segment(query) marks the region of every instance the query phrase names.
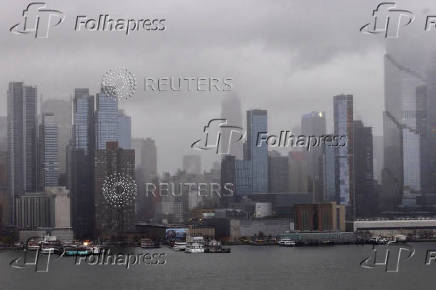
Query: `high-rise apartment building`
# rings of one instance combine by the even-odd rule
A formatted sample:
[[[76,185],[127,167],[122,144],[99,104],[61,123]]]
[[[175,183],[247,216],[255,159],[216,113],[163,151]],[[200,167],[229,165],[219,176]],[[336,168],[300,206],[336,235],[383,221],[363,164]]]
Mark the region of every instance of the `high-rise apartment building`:
[[[354,195],[353,172],[353,95],[338,95],[334,97],[334,134],[337,136],[346,136],[347,140],[346,146],[340,146],[336,147],[336,164],[335,168],[336,172],[336,180],[337,200],[339,204],[347,206],[354,206]],[[346,212],[352,215],[353,211],[352,208]]]

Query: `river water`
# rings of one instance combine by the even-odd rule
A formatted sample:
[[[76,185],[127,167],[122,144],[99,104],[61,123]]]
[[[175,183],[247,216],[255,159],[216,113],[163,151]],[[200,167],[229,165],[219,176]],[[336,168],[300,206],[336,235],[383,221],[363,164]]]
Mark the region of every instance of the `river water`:
[[[436,282],[436,260],[429,265],[425,265],[427,250],[436,250],[436,243],[416,243],[411,245],[415,250],[415,254],[407,260],[407,253],[400,259],[398,272],[386,272],[385,266],[361,267],[361,261],[375,253],[371,245],[359,246],[353,245],[343,246],[309,247],[286,248],[273,246],[233,246],[231,254],[189,254],[182,252],[177,252],[165,247],[148,251],[150,253],[165,253],[165,264],[142,264],[130,265],[128,270],[124,265],[91,265],[86,260],[77,265],[77,260],[73,257],[51,258],[47,273],[35,272],[35,267],[31,265],[14,267],[22,262],[23,253],[16,251],[0,251],[0,290],[41,289],[55,290],[64,289],[103,289],[107,290],[160,289],[314,289],[342,289],[346,290],[357,289],[433,289]],[[123,251],[133,254],[148,252],[143,249],[136,248]],[[395,271],[396,255],[389,255],[389,263],[395,263],[390,269]],[[9,264],[16,258],[22,259],[15,263]]]

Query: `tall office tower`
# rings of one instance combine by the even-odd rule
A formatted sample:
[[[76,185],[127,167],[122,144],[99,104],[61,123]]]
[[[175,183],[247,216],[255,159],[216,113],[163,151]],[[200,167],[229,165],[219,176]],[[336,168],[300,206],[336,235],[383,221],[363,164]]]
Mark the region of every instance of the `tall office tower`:
[[[312,191],[312,186],[309,182],[309,178],[306,156],[303,151],[290,151],[288,155],[289,167],[289,192],[294,193],[306,193]]]
[[[269,152],[268,161],[269,167],[268,171],[269,175],[269,193],[276,193],[289,192],[289,167],[288,156],[282,156],[278,151],[272,150],[274,151]]]
[[[237,126],[242,127],[242,118],[241,103],[239,98],[235,94],[231,94],[224,99],[221,104],[221,117],[227,120],[228,124],[232,126]],[[237,159],[241,160],[243,157],[243,147],[241,143],[237,142],[230,142],[231,150],[227,151],[227,148],[224,148],[225,152],[228,152]],[[231,136],[231,130],[224,130],[221,132],[222,140],[228,140]],[[228,145],[227,144],[222,145]]]
[[[40,126],[40,156],[39,160],[40,170],[40,183],[42,188],[53,186],[58,186],[58,151],[57,153],[58,145],[57,139],[58,135],[58,129],[55,116],[53,113],[44,113],[42,116],[42,123]]]
[[[0,151],[0,202],[1,206],[0,215],[0,220],[2,220],[2,222],[0,222],[0,228],[2,223],[4,224],[2,225],[9,224],[9,209],[8,204],[9,206],[8,184],[8,174],[7,170],[8,166],[8,155],[7,151]]]
[[[8,143],[7,132],[7,116],[1,116],[0,119],[0,208],[1,206],[0,213],[0,229],[2,224],[9,224],[8,201],[9,200],[8,195],[8,178],[7,174],[8,164],[8,152],[7,147]]]
[[[202,171],[201,158],[201,156],[197,155],[184,155],[183,158],[183,169],[187,174],[191,174],[200,175]]]
[[[119,142],[120,138],[119,131],[119,121],[118,102],[117,98],[113,98],[108,96],[103,92],[97,93],[96,102],[95,120],[96,140],[96,150],[105,150],[107,142]]]
[[[355,202],[356,216],[359,217],[368,217],[375,214],[374,210],[377,206],[374,184],[373,163],[373,144],[372,127],[364,127],[362,121],[358,120],[354,122],[353,132],[354,134],[354,152],[354,172],[355,196],[356,204]]]
[[[139,139],[133,139],[133,146],[135,151],[136,177],[136,183],[138,184],[153,183],[157,177],[157,151],[154,139],[148,138],[145,139],[141,138]],[[151,193],[147,195],[144,186],[138,186],[138,193],[136,205],[136,209],[138,220],[144,221],[153,218],[156,208],[157,197],[154,197]]]
[[[125,149],[132,149],[131,140],[131,117],[126,115],[122,109],[121,111],[120,109],[118,118],[119,124],[119,147]]]
[[[428,87],[427,96],[428,96],[426,105],[427,111],[426,140],[425,151],[423,155],[427,161],[428,169],[424,172],[426,181],[424,185],[423,183],[425,193],[426,192],[436,193],[436,150],[433,149],[436,148],[436,80],[436,70],[434,67],[434,62],[432,63],[433,67],[429,72],[427,76]]]
[[[135,155],[134,150],[126,150],[119,148],[117,142],[108,142],[106,149],[97,149],[95,159],[95,196],[94,200],[96,225],[95,223],[96,235],[100,238],[110,238],[115,235],[119,236],[126,232],[135,230],[135,202],[128,203],[119,207],[115,207],[108,202],[103,195],[103,189],[104,181],[116,174],[120,174],[124,176],[128,176],[135,180]]]
[[[336,164],[335,161],[335,157],[336,149],[331,146],[323,146],[323,163],[322,161],[323,169],[323,178],[324,200],[326,202],[336,202],[336,172],[335,168]]]
[[[145,182],[150,182],[153,178],[157,176],[157,148],[155,142],[152,138],[145,138],[147,139],[140,138],[136,138],[132,140],[133,147],[135,151],[135,160],[136,168],[142,168],[144,176]]]
[[[319,147],[313,147],[310,151],[306,151],[305,154],[307,155],[308,167],[309,174],[311,179],[312,179],[311,183],[315,186],[315,200],[319,202],[323,201],[322,175],[321,174],[322,169],[321,166],[322,149]],[[326,134],[326,125],[325,112],[312,111],[313,112],[303,115],[301,123],[301,134],[307,136],[321,136]]]
[[[94,157],[95,140],[94,119],[94,97],[89,95],[89,89],[75,89],[73,104],[73,131],[72,142],[68,156],[69,176],[70,180],[72,224],[75,237],[79,239],[93,238],[94,222],[94,194],[93,179]]]
[[[24,86],[23,89],[23,130],[24,152],[24,160],[25,168],[24,172],[25,188],[26,192],[36,192],[38,172],[37,167],[37,123],[38,125],[37,116],[37,91],[36,87]]]
[[[57,159],[58,167],[58,171],[61,176],[64,176],[66,173],[66,148],[71,138],[72,134],[72,102],[70,101],[51,99],[53,100],[44,100],[42,108],[42,115],[44,112],[53,113],[55,117],[55,121],[57,125],[57,149],[58,155]]]
[[[6,152],[7,150],[7,139],[8,141],[7,134],[7,117],[5,116],[0,116],[0,151]]]
[[[373,153],[374,175],[374,179],[380,184],[382,184],[382,180],[383,160],[383,156],[384,152],[383,145],[383,136],[373,136]]]
[[[247,157],[251,164],[252,180],[252,184],[251,193],[264,193],[268,192],[268,147],[266,143],[262,141],[261,146],[257,146],[258,133],[263,132],[267,132],[267,110],[251,110],[247,112]]]
[[[385,101],[384,124],[384,160],[382,209],[388,210],[392,209],[401,204],[405,206],[412,206],[416,205],[416,198],[419,194],[421,190],[421,135],[419,125],[421,116],[419,114],[419,98],[417,92],[424,91],[421,87],[425,84],[424,79],[415,72],[395,61],[391,56],[387,54],[384,59],[385,73]]]
[[[228,206],[230,202],[234,199],[234,196],[230,197],[225,196],[223,195],[227,193],[225,192],[224,191],[224,187],[226,183],[229,183],[233,185],[236,190],[236,173],[235,156],[231,155],[224,155],[221,162],[221,172],[220,177],[221,191],[222,197],[220,201],[221,206],[226,207]]]
[[[352,218],[354,215],[354,196],[353,173],[353,99],[353,95],[338,95],[334,97],[334,134],[337,136],[346,136],[347,140],[347,145],[345,146],[336,148],[336,188],[338,195],[337,200],[339,204],[352,207],[347,212]]]
[[[8,87],[7,98],[8,146],[8,159],[9,197],[9,205],[8,205],[10,216],[9,223],[15,224],[15,216],[14,212],[15,208],[14,203],[15,197],[27,191],[29,192],[36,191],[37,181],[37,120],[36,116],[37,100],[37,92],[36,87],[24,86],[22,82],[10,82]]]

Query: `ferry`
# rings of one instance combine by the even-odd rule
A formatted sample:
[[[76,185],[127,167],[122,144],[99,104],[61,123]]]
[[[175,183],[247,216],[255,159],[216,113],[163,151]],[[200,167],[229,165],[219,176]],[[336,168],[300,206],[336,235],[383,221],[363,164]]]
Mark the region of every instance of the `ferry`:
[[[288,238],[283,238],[279,240],[278,243],[281,246],[293,247],[296,246],[296,242]]]
[[[186,247],[185,252],[188,253],[203,253],[205,252],[204,243],[204,238],[202,237],[191,237],[190,239],[189,237],[187,244],[186,242]]]

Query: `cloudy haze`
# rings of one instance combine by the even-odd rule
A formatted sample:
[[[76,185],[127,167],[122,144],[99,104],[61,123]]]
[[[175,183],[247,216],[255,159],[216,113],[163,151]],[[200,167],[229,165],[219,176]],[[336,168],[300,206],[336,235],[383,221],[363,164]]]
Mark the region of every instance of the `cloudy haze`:
[[[145,77],[232,77],[233,90],[241,99],[243,110],[259,108],[268,110],[270,131],[289,130],[300,124],[301,115],[314,110],[326,111],[328,128],[332,128],[332,112],[333,96],[341,93],[354,94],[355,117],[363,120],[365,125],[374,127],[375,135],[382,135],[383,89],[383,59],[386,41],[381,35],[367,35],[359,32],[360,27],[372,20],[371,13],[380,1],[356,0],[334,0],[226,1],[135,1],[131,0],[117,1],[47,1],[48,8],[60,10],[67,16],[61,25],[51,29],[48,39],[36,39],[29,35],[21,36],[10,33],[8,28],[22,21],[21,14],[30,1],[2,0],[0,23],[0,88],[1,114],[6,115],[6,94],[8,81],[22,81],[30,85],[37,85],[39,93],[45,99],[71,99],[74,88],[88,86],[94,95],[99,89],[102,76],[109,68],[124,67],[136,75],[138,86],[136,95],[119,106],[132,117],[133,137],[151,137],[157,141],[159,172],[172,171],[181,167],[183,154],[202,154],[204,168],[209,168],[216,156],[210,152],[193,152],[189,145],[201,136],[202,128],[208,120],[221,116],[220,104],[226,93],[220,92],[160,93],[144,92],[143,81]],[[427,53],[432,53],[436,37],[436,31],[424,33],[425,15],[436,15],[436,4],[432,1],[397,1],[399,8],[413,10],[417,17],[416,22],[400,31],[400,40],[390,40],[406,62],[416,58],[425,66]],[[166,18],[166,31],[136,31],[127,36],[122,32],[73,31],[76,15],[85,15],[90,18],[98,18],[98,14],[108,14],[113,18]]]

